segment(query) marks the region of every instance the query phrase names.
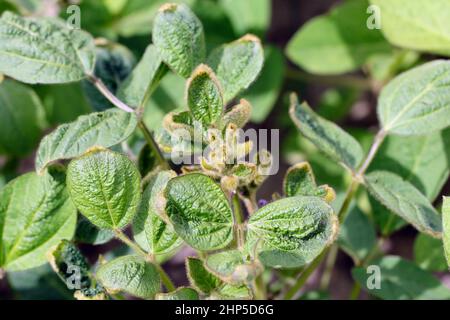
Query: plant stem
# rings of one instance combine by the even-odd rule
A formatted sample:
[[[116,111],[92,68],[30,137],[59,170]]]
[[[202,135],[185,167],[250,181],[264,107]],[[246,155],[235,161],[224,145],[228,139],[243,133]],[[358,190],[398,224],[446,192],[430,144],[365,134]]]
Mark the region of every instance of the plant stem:
[[[177,290],[175,286],[168,275],[165,271],[159,264],[155,263],[154,263],[160,275],[162,283],[167,290],[168,292]]]
[[[138,125],[142,132],[147,143],[155,154],[157,159],[157,160],[164,169],[169,169],[170,167],[167,161],[164,157],[162,153],[148,128],[142,120],[139,120]]]
[[[355,282],[350,294],[349,299],[350,300],[357,300],[359,296],[361,289],[360,285],[356,282]]]
[[[333,244],[331,248],[328,253],[325,265],[325,269],[322,276],[320,284],[320,289],[324,291],[328,289],[330,282],[332,274],[337,257],[337,255],[339,250],[339,246],[337,244]]]
[[[94,85],[103,95],[106,98],[113,104],[124,111],[127,112],[131,113],[135,111],[135,110],[123,102],[114,95],[105,85],[101,79],[93,75],[89,75],[88,78]]]
[[[233,210],[234,218],[234,223],[236,234],[237,243],[238,249],[242,249],[245,243],[244,236],[243,224],[244,218],[242,210],[238,192],[235,192],[232,197]]]
[[[373,160],[379,148],[384,140],[386,136],[386,132],[382,130],[380,130],[376,135],[373,143],[365,160],[361,166],[357,173],[357,178],[362,178],[363,175],[366,171]]]
[[[254,298],[257,300],[266,300],[267,295],[266,290],[265,284],[264,283],[262,274],[261,274],[257,276],[253,283],[254,293]]]

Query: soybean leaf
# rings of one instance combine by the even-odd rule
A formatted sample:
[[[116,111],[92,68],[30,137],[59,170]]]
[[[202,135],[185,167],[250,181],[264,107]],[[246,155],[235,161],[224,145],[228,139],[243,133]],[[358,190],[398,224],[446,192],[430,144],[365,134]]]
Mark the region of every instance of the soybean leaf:
[[[247,238],[249,250],[256,250],[259,254],[260,261],[266,266],[290,268],[299,267],[308,263],[321,253],[325,247],[331,243],[337,234],[337,219],[331,207],[324,201],[317,197],[301,196],[296,196],[275,201],[261,208],[249,218]]]
[[[250,103],[245,99],[241,99],[239,104],[235,105],[226,112],[223,116],[220,121],[220,128],[226,129],[229,124],[234,124],[238,128],[242,128],[249,122],[252,111],[252,107]]]
[[[4,154],[14,156],[22,156],[33,150],[37,144],[45,123],[45,118],[44,109],[39,98],[32,89],[12,80],[4,80],[0,85],[0,119],[2,119],[2,124],[0,127],[0,154]]]
[[[63,239],[71,239],[74,233],[76,224],[76,209],[70,199],[65,186],[65,174],[61,169],[52,167],[41,175],[30,173],[23,175],[9,182],[0,192],[0,267],[10,271],[24,270],[42,265],[47,261],[45,255],[49,249]]]
[[[299,104],[296,94],[292,94],[291,99],[290,116],[293,121],[302,134],[314,144],[319,150],[332,159],[340,163],[350,169],[355,170],[361,162],[363,157],[363,151],[359,143],[349,134],[335,124],[327,120],[320,117],[309,107],[307,103]]]
[[[201,65],[194,70],[194,71],[187,83],[187,104],[194,119],[207,126],[212,124],[218,121],[222,114],[224,105],[221,89],[216,77],[210,68],[205,65]]]
[[[289,197],[302,195],[303,196],[316,196],[324,199],[328,203],[332,202],[335,198],[335,193],[333,189],[326,185],[321,186],[319,187],[317,186],[315,177],[311,167],[308,162],[302,162],[293,166],[288,169],[284,178],[283,187],[285,195]]]
[[[441,240],[433,238],[427,235],[419,233],[417,236],[414,243],[414,260],[417,265],[421,268],[428,271],[435,272],[443,272],[449,270],[447,265]]]
[[[176,290],[172,292],[166,293],[159,293],[155,296],[155,300],[199,300],[199,295],[196,290],[193,289],[188,287],[181,287]]]
[[[233,99],[238,94],[249,87],[255,80],[261,71],[263,66],[264,58],[263,48],[259,39],[252,35],[248,34],[235,41],[216,48],[209,56],[206,63],[214,70],[223,89],[224,100],[226,103]]]
[[[370,173],[365,176],[366,185],[370,193],[380,202],[390,210],[410,223],[417,229],[434,237],[441,237],[442,225],[439,214],[432,206],[427,198],[411,184],[395,174],[385,171],[376,171]]]
[[[84,78],[93,71],[95,58],[94,42],[90,35],[82,31],[68,28],[64,22],[54,19],[23,18],[10,12],[5,12],[0,19],[0,58],[2,62],[0,66],[0,72],[22,82],[31,83],[61,83],[78,81]]]
[[[159,273],[156,267],[151,263],[145,261],[143,257],[135,255],[127,255],[115,259],[101,266],[97,271],[96,275],[98,279],[108,292],[115,293],[113,292],[122,291],[128,293],[134,296],[146,299],[152,297],[161,290],[161,281]]]
[[[367,27],[368,16],[366,12],[369,5],[367,0],[356,0],[346,2],[336,7],[329,13],[315,18],[306,23],[293,37],[289,42],[286,53],[291,60],[309,72],[319,74],[338,74],[356,70],[364,64],[371,55],[390,51],[390,47],[379,30],[372,30]]]
[[[140,172],[143,177],[145,176],[150,172],[158,165],[158,161],[157,156],[153,149],[151,148],[149,144],[145,144],[141,149],[138,156],[138,160],[137,162],[138,168]]]
[[[236,34],[241,35],[250,32],[258,35],[262,37],[269,27],[271,12],[271,2],[268,0],[249,0],[245,1],[237,0],[220,0],[220,4],[224,9],[231,21],[234,30]]]
[[[260,75],[243,95],[243,98],[247,99],[255,107],[251,115],[252,122],[261,123],[266,119],[274,106],[280,93],[283,82],[285,72],[284,57],[281,50],[274,46],[264,46],[264,65]]]
[[[443,236],[444,251],[447,262],[447,263],[450,267],[450,198],[448,197],[444,197],[443,205],[442,209],[443,229],[444,229]]]
[[[69,192],[74,203],[78,210],[94,224],[99,227],[112,229],[123,228],[131,221],[136,212],[140,199],[140,176],[135,164],[124,155],[103,149],[95,149],[88,152],[82,156],[71,161],[68,168],[67,179],[67,184]]]
[[[121,45],[113,43],[105,45],[107,46],[96,48],[96,59],[94,71],[94,75],[98,78],[101,79],[104,84],[113,94],[117,93],[118,89],[122,83],[128,76],[130,74],[135,63],[134,55],[125,47]],[[115,106],[89,81],[85,80],[83,83],[85,93],[95,111],[103,111]]]
[[[198,258],[192,257],[187,257],[186,260],[186,268],[189,281],[192,286],[198,290],[206,294],[210,294],[219,287],[223,283],[220,279],[208,271],[204,266],[202,261]]]
[[[450,85],[450,62],[442,60],[437,60],[422,65],[406,72],[400,75],[390,82],[382,91],[379,99],[377,112],[384,131],[395,134],[404,135],[419,135],[426,134],[443,129],[450,125],[450,94],[448,94]]]
[[[240,299],[238,300],[248,300],[252,299],[252,293],[249,288],[245,285],[224,284],[223,286],[218,289],[217,293],[215,293],[211,296],[215,299],[230,300]]]
[[[338,242],[341,248],[346,252],[354,259],[356,263],[360,263],[367,257],[369,253],[376,244],[376,232],[374,227],[367,216],[355,205],[350,211],[345,220],[341,226],[339,234]]]
[[[191,246],[196,249],[205,251],[210,250],[215,250],[226,247],[233,239],[233,215],[227,199],[220,187],[209,177],[203,174],[193,173],[171,179],[168,183],[164,193],[167,202],[165,207],[167,215],[172,223],[177,234],[187,242]]]
[[[352,270],[353,277],[364,290],[373,295],[382,299],[390,300],[409,299],[421,300],[428,299],[450,299],[450,290],[431,274],[421,269],[411,262],[396,256],[386,256],[374,262],[371,265],[379,267],[378,271],[372,272],[367,272],[366,267],[359,267]],[[374,282],[377,278],[380,282],[378,287]],[[367,287],[374,285],[371,290]]]
[[[147,47],[143,56],[138,64],[120,86],[118,90],[118,97],[129,105],[140,107],[145,106],[150,96],[156,88],[162,78],[165,74],[167,70],[161,59],[156,47],[152,44]]]
[[[152,32],[153,42],[157,48],[163,61],[173,70],[185,78],[189,77],[192,72],[205,58],[205,45],[203,27],[200,21],[190,9],[186,5],[170,3],[161,6],[155,19]]]
[[[173,230],[172,226],[168,225],[159,217],[158,206],[158,201],[163,195],[164,190],[169,180],[177,175],[172,171],[162,171],[151,176],[145,189],[133,224],[133,232],[135,241],[146,251],[153,255],[158,255],[171,253],[181,246],[182,241]]]
[[[114,234],[112,230],[97,227],[93,224],[86,218],[83,216],[79,217],[75,235],[75,240],[80,243],[84,243],[94,245],[99,245],[104,244],[108,242],[114,238]]]
[[[94,113],[87,115],[81,116],[74,122],[62,125],[43,138],[40,144],[37,152],[35,165],[38,172],[43,170],[49,164],[54,161],[64,159],[68,159],[79,156],[94,146],[109,147],[113,146],[127,139],[132,133],[136,127],[137,123],[136,116],[132,113],[127,113],[117,109],[112,109],[104,112]]]
[[[394,1],[386,0],[371,0],[372,4],[377,6],[381,20],[381,30],[389,41],[394,45],[411,49],[439,54],[450,55],[450,29],[447,23],[450,10],[450,3],[445,0],[430,1],[425,4],[417,1],[399,0]]]

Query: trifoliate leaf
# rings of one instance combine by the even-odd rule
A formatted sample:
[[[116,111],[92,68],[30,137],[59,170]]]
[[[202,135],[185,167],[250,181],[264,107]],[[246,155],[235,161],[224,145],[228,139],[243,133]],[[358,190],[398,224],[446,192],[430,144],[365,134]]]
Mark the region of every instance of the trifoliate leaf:
[[[166,224],[159,216],[158,202],[163,196],[164,190],[169,180],[177,175],[172,171],[162,171],[155,174],[149,178],[148,183],[143,194],[133,225],[134,239],[144,250],[153,255],[158,255],[170,253],[179,248],[183,242],[174,231],[172,226]]]
[[[291,100],[290,114],[291,118],[303,135],[311,141],[319,150],[332,159],[342,164],[352,170],[356,169],[361,162],[363,157],[363,151],[357,140],[335,124],[318,116],[306,103],[299,104],[296,95],[292,94]]]
[[[97,278],[106,289],[111,293],[123,291],[137,297],[144,298],[151,298],[161,290],[161,281],[159,273],[156,267],[151,263],[145,261],[143,257],[134,255],[130,255],[117,258],[101,266],[96,273]]]
[[[9,271],[22,270],[40,266],[46,262],[46,254],[49,249],[57,244],[63,239],[71,239],[74,233],[76,225],[76,210],[69,196],[65,186],[66,175],[60,168],[51,168],[42,175],[31,173],[23,175],[13,180],[1,190],[0,195],[0,267]]]
[[[337,218],[332,209],[326,202],[316,197],[296,196],[275,201],[261,208],[249,218],[247,238],[249,250],[259,252],[259,259],[265,266],[292,268],[301,266],[310,262],[317,256],[333,241],[337,234]]]
[[[173,70],[185,78],[189,77],[192,72],[205,58],[205,45],[203,27],[200,21],[190,9],[184,4],[177,4],[171,3],[161,6],[157,15],[154,21],[152,36],[153,36],[153,42],[157,48],[163,61]]]
[[[0,19],[0,58],[2,62],[0,66],[0,72],[22,82],[31,83],[62,83],[78,81],[84,78],[93,71],[95,59],[95,48],[92,36],[82,31],[68,28],[63,21],[47,18],[23,18],[10,12],[4,12]]]
[[[140,176],[135,164],[124,155],[106,150],[102,149],[95,149],[74,160],[69,165],[67,175],[67,184],[69,192],[74,203],[78,210],[94,224],[101,228],[108,228],[113,229],[124,228],[132,219],[137,209],[140,199]]]
[[[218,121],[222,114],[224,105],[223,98],[220,86],[212,70],[207,66],[202,64],[194,70],[187,83],[187,103],[193,118],[202,124],[208,126]]]
[[[208,58],[208,64],[215,72],[224,92],[224,101],[228,102],[243,90],[248,88],[255,80],[259,74],[262,68],[264,60],[264,55],[260,40],[256,37],[252,35],[246,35],[241,38],[233,42],[224,45],[214,50]]]
[[[366,175],[365,178],[366,185],[370,193],[387,208],[407,221],[420,231],[428,234],[434,237],[440,237],[442,232],[442,225],[440,217],[438,213],[433,207],[427,198],[411,184],[395,174],[385,171],[376,171]]]
[[[177,234],[187,242],[191,246],[199,250],[215,250],[226,247],[233,240],[233,215],[227,199],[220,187],[210,178],[202,174],[194,173],[176,177],[169,181],[165,190],[166,205],[165,207],[167,215],[172,223]]]
[[[113,109],[98,113],[81,116],[74,122],[62,125],[43,138],[40,144],[37,152],[35,165],[38,172],[41,171],[50,163],[57,160],[74,158],[81,155],[89,149],[95,146],[99,146],[107,148],[115,145],[127,139],[133,132],[137,125],[137,121],[136,116],[132,113],[127,113],[121,110]]]
[[[450,61],[437,60],[425,64],[410,70],[400,75],[390,82],[382,91],[379,99],[377,112],[384,131],[395,134],[404,135],[421,135],[426,134],[443,129],[450,126],[450,96],[449,92],[450,84]]]

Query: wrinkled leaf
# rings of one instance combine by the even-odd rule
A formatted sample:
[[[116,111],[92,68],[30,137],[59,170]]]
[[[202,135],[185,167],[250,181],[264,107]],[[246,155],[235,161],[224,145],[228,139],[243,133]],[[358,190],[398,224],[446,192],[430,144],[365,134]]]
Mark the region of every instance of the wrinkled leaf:
[[[69,165],[67,175],[67,184],[69,192],[74,203],[78,210],[94,224],[101,228],[108,228],[112,229],[123,228],[131,221],[136,212],[140,199],[140,175],[135,165],[124,155],[106,150],[102,149],[95,149],[74,160]]]
[[[202,292],[206,294],[210,294],[219,287],[223,283],[220,279],[208,271],[204,266],[202,261],[199,258],[189,257],[186,260],[186,268],[189,281],[193,287]]]

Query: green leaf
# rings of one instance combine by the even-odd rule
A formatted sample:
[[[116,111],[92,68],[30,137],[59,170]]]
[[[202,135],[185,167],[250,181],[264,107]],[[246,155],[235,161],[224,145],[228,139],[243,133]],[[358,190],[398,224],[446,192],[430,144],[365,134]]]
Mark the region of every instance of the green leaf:
[[[390,82],[382,91],[379,99],[377,112],[384,131],[395,134],[404,135],[419,135],[426,134],[446,128],[450,125],[450,96],[449,92],[450,84],[450,62],[442,60],[437,60],[422,65],[406,72],[400,75]]]
[[[188,257],[186,260],[186,269],[190,284],[196,289],[206,294],[210,294],[219,287],[223,283],[220,279],[208,271],[204,266],[202,261],[198,258],[192,257]]]
[[[306,23],[293,37],[289,43],[286,52],[289,58],[294,62],[309,72],[317,74],[339,74],[356,70],[364,64],[371,55],[389,51],[390,47],[379,30],[370,30],[367,26],[367,22],[369,17],[366,12],[369,5],[367,0],[352,0],[335,7],[330,13],[315,18]]]
[[[439,214],[432,206],[427,198],[411,184],[395,174],[385,171],[377,171],[369,173],[365,177],[365,183],[371,195],[375,197],[380,202],[390,210],[410,223],[420,231],[428,234],[434,237],[441,237],[442,225]]]
[[[255,107],[252,112],[251,119],[253,122],[260,123],[265,120],[273,108],[280,94],[285,73],[285,60],[281,50],[274,46],[264,46],[264,65],[259,76],[255,81],[243,95],[243,97],[249,101]]]
[[[411,299],[422,300],[450,299],[450,290],[431,274],[421,269],[411,262],[396,256],[387,256],[375,261],[370,265],[379,267],[379,274],[380,284],[379,288],[369,289],[368,284],[372,285],[375,278],[378,278],[374,272],[367,272],[366,267],[359,267],[352,270],[353,277],[363,289],[372,295],[387,300]]]
[[[236,284],[248,283],[255,279],[263,270],[261,265],[257,262],[249,262],[243,253],[238,250],[231,250],[210,255],[205,259],[205,268],[217,276],[223,281],[227,283]]]
[[[13,180],[0,191],[0,237],[1,241],[0,252],[0,267],[10,271],[22,270],[40,266],[46,262],[45,255],[50,248],[57,244],[63,239],[71,239],[74,233],[76,224],[76,210],[65,187],[65,174],[60,168],[51,168],[42,175],[31,173],[23,175]]]
[[[116,94],[120,86],[131,72],[135,63],[135,59],[134,56],[129,49],[121,45],[114,43],[108,43],[105,47],[96,47],[96,61],[94,71],[94,75],[101,80],[106,87],[114,94]],[[85,93],[95,111],[102,111],[114,107],[114,106],[92,83],[86,80],[83,83]]]
[[[114,238],[114,234],[111,230],[107,229],[99,228],[92,224],[88,219],[83,216],[79,217],[77,226],[76,230],[75,237],[76,242],[87,244],[95,245],[99,245],[104,244],[108,242]]]
[[[207,60],[207,64],[215,71],[223,90],[224,100],[227,103],[235,97],[242,91],[248,88],[255,80],[261,71],[263,66],[264,58],[264,52],[260,40],[255,36],[248,34],[237,40],[217,48],[211,53]]]
[[[33,150],[38,143],[44,124],[44,109],[39,98],[34,91],[30,88],[12,80],[4,80],[0,85],[0,119],[2,119],[2,124],[0,127],[0,154],[4,154],[14,156],[22,156]]]
[[[84,78],[93,71],[95,58],[94,42],[90,35],[82,31],[68,28],[63,21],[54,19],[23,18],[10,12],[5,12],[0,19],[0,58],[2,62],[0,66],[0,72],[22,82],[31,83],[61,83],[78,81]]]
[[[443,237],[444,251],[447,262],[447,263],[450,267],[450,198],[448,197],[444,197],[442,210],[443,228],[444,232],[443,233]]]
[[[416,238],[414,244],[414,259],[417,265],[421,268],[428,271],[435,272],[444,272],[448,270],[447,262],[446,261],[441,239],[436,239],[420,233]]]
[[[235,105],[226,112],[220,120],[220,128],[226,129],[229,124],[234,124],[238,128],[242,128],[249,122],[252,111],[252,107],[250,103],[245,99],[241,99],[239,104]]]
[[[190,9],[186,5],[170,3],[161,6],[154,22],[152,35],[153,41],[157,48],[163,61],[173,70],[185,78],[189,77],[192,72],[205,58],[205,45],[203,27],[200,21]]]
[[[367,257],[369,253],[376,244],[376,232],[374,226],[366,215],[355,205],[350,211],[340,229],[338,241],[340,247],[352,257],[356,263],[360,263]]]
[[[207,66],[203,64],[196,68],[187,83],[187,103],[192,115],[194,119],[207,126],[217,122],[220,118],[223,112],[224,107],[223,98],[220,86],[212,70]]]
[[[196,290],[193,289],[188,287],[181,287],[176,290],[172,292],[166,293],[160,293],[156,295],[155,300],[199,300],[199,295]]]
[[[159,217],[158,206],[158,201],[163,195],[164,190],[167,184],[170,179],[176,177],[176,173],[172,171],[162,171],[151,176],[143,194],[133,225],[133,232],[135,241],[147,252],[153,255],[160,255],[174,252],[183,242],[174,231],[172,226],[168,225]]]
[[[191,246],[196,249],[205,251],[221,249],[227,246],[233,239],[233,215],[227,199],[220,187],[209,177],[205,175],[194,173],[174,178],[169,181],[165,190],[166,204],[165,208],[168,216],[173,225],[176,232],[182,238]]]
[[[38,172],[43,170],[49,164],[57,160],[74,158],[81,155],[89,149],[95,146],[99,146],[107,148],[115,145],[127,139],[133,132],[137,125],[137,120],[135,114],[131,113],[127,113],[117,109],[112,109],[104,112],[94,113],[80,117],[74,122],[62,125],[43,138],[40,144],[37,152],[35,165]]]
[[[303,195],[301,196],[316,196],[321,198],[329,203],[333,201],[336,197],[335,193],[333,189],[326,185],[321,186],[317,187],[315,176],[309,163],[305,162],[302,162],[289,168],[286,173],[283,184],[284,192],[287,197]]]
[[[378,7],[380,17],[382,22],[381,27],[384,34],[388,41],[397,46],[422,51],[446,55],[450,55],[450,29],[447,23],[449,18],[450,4],[447,0],[438,0],[430,1],[425,4],[417,1],[401,0],[392,1],[390,0],[371,0],[371,3]]]
[[[360,144],[349,134],[335,124],[327,120],[320,117],[311,109],[307,103],[299,104],[296,95],[292,94],[291,99],[290,115],[292,120],[303,135],[308,139],[321,151],[331,159],[340,163],[351,170],[355,170],[361,162],[364,154]]]
[[[218,289],[217,293],[213,293],[211,297],[215,299],[228,300],[249,300],[253,298],[252,293],[249,288],[245,285],[224,284],[223,286]]]
[[[98,227],[114,229],[123,228],[131,221],[136,212],[140,199],[140,176],[135,164],[124,155],[103,149],[94,149],[80,157],[71,161],[68,168],[67,179],[68,190],[75,205],[79,211]]]
[[[269,27],[271,15],[271,2],[268,0],[248,0],[244,1],[240,0],[220,0],[220,5],[224,8],[226,13],[230,19],[234,30],[236,34],[241,35],[250,32],[258,35],[263,36]]]
[[[138,168],[140,172],[143,177],[147,175],[149,173],[158,165],[158,161],[157,156],[153,149],[151,148],[149,144],[145,144],[141,149],[138,156],[138,160],[137,162]]]
[[[332,208],[324,201],[316,197],[297,196],[283,199],[273,202],[261,208],[249,218],[247,238],[249,250],[256,250],[259,254],[260,261],[266,266],[290,268],[299,267],[310,262],[324,250],[334,239],[337,234],[338,222]]]
[[[129,255],[117,258],[101,266],[97,271],[96,275],[98,279],[107,290],[107,291],[112,293],[120,291],[126,292],[134,296],[146,299],[151,298],[161,290],[161,281],[159,273],[156,267],[151,263],[145,261],[143,257],[134,255]]]
[[[119,87],[117,95],[122,100],[129,105],[137,107],[141,107],[146,105],[150,96],[156,88],[162,78],[165,74],[167,70],[161,59],[156,47],[152,44],[147,47],[143,56],[136,67],[134,68],[132,72]]]

